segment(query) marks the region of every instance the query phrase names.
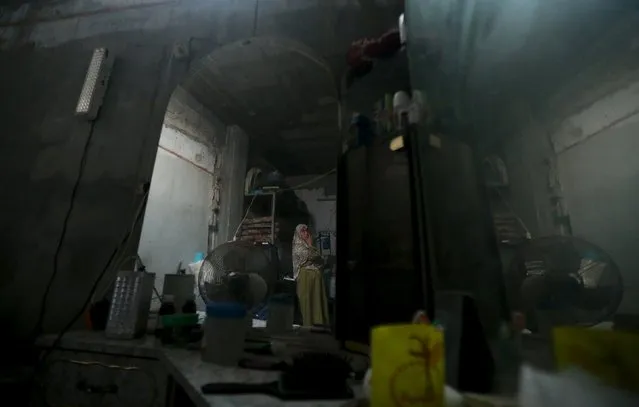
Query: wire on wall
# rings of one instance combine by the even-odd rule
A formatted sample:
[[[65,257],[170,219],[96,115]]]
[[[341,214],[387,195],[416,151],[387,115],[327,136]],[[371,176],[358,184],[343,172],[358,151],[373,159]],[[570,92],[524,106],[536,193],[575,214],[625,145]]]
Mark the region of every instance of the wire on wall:
[[[310,180],[292,187],[279,190],[278,192],[281,192],[294,190],[301,189],[318,181],[336,172],[337,168],[333,168],[327,172],[316,177]]]
[[[238,225],[233,235],[233,240],[236,240],[237,235],[242,225],[247,218],[251,208],[258,194],[254,194],[252,199],[244,215],[244,216]]]
[[[88,152],[91,141],[94,131],[95,121],[90,121],[89,130],[83,149],[76,178],[73,185],[70,197],[70,202],[63,221],[62,228],[55,251],[53,259],[53,269],[46,286],[41,302],[37,321],[33,333],[33,339],[37,338],[43,331],[43,326],[46,313],[48,299],[55,279],[59,271],[60,256],[67,233],[69,221],[74,208],[77,194],[81,180],[85,170]]]
[[[64,335],[84,313],[87,307],[93,298],[99,284],[106,273],[114,263],[114,260],[128,244],[132,236],[132,232],[142,217],[148,196],[148,189],[136,211],[135,217],[131,229],[127,229],[120,242],[111,253],[104,267],[95,280],[83,304],[79,309],[79,310],[67,324],[63,328],[58,334],[51,347],[45,352],[40,360],[40,364],[42,365],[52,351],[58,347]]]

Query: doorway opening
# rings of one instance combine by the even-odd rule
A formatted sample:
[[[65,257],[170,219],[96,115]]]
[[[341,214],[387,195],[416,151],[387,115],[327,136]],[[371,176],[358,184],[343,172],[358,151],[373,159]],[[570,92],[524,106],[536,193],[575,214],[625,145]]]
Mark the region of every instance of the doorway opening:
[[[251,38],[221,47],[200,60],[172,94],[162,127],[139,247],[139,255],[147,270],[156,274],[155,286],[159,294],[163,292],[164,276],[183,270],[190,272],[189,265],[199,261],[218,246],[235,238],[262,243],[239,225],[261,217],[278,224],[277,236],[267,240],[277,246],[283,275],[292,275],[291,246],[294,229],[298,223],[308,223],[316,236],[329,236],[324,254],[334,256],[336,180],[334,172],[339,145],[337,87],[330,67],[312,50],[299,42],[280,38]],[[275,216],[271,219],[271,197],[253,194],[250,178],[256,172],[268,177],[275,173],[279,188]],[[296,192],[293,187],[300,185],[304,187]]]

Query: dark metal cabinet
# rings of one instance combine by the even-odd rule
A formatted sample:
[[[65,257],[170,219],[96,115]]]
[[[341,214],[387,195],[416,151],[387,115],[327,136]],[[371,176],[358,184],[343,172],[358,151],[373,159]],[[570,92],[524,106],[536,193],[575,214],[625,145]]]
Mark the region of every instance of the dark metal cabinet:
[[[336,336],[341,340],[368,344],[370,328],[378,324],[408,321],[416,310],[423,308],[424,300],[421,271],[414,266],[413,253],[413,226],[408,159],[406,152],[392,152],[382,139],[377,139],[368,146],[362,146],[348,151],[341,157],[338,169],[338,202],[337,219],[339,234],[337,255],[338,265],[336,276]]]

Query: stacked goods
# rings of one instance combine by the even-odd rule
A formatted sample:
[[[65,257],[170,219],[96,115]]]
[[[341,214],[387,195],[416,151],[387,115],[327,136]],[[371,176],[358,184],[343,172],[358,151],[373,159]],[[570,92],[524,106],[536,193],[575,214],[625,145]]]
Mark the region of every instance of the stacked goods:
[[[259,217],[246,219],[240,228],[239,239],[244,241],[255,242],[271,242],[271,216],[266,217]],[[279,222],[275,221],[275,238],[277,241],[279,230]]]

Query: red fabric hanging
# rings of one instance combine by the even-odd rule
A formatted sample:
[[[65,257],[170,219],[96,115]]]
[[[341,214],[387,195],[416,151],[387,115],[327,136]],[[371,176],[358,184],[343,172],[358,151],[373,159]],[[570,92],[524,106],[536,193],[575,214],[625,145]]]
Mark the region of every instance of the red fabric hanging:
[[[349,48],[346,57],[349,70],[347,79],[349,84],[355,78],[365,76],[372,68],[375,60],[390,58],[401,48],[401,44],[399,30],[395,29],[391,29],[378,38],[365,38],[354,41]]]

